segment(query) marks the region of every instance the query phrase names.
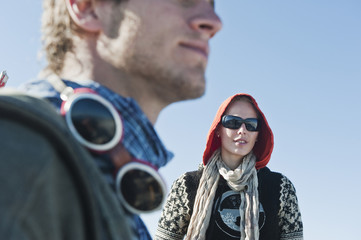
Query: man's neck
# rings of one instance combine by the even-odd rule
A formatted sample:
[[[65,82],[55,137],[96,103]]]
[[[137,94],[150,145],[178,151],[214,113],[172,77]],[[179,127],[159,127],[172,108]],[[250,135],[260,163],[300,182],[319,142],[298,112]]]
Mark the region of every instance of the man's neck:
[[[155,96],[146,85],[143,80],[137,79],[136,77],[130,76],[121,71],[112,69],[106,69],[110,67],[99,64],[90,64],[82,61],[82,66],[79,65],[79,61],[75,60],[69,60],[65,63],[61,77],[65,79],[73,81],[93,80],[110,89],[123,97],[130,97],[136,100],[142,110],[153,125],[154,125],[162,109],[169,105],[161,102],[159,96]],[[97,69],[101,69],[101,71],[97,71]],[[93,69],[91,71],[87,69]]]

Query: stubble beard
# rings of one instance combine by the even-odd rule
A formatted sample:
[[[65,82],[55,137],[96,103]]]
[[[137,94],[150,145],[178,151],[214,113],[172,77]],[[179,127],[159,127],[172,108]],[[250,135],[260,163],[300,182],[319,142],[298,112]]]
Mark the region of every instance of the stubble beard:
[[[133,56],[130,61],[132,61],[131,65],[138,66],[131,71],[140,77],[148,87],[149,91],[152,91],[154,95],[167,105],[175,102],[200,98],[205,92],[205,87],[206,81],[204,72],[205,70],[203,65],[199,64],[191,70],[183,71],[182,69],[174,67],[166,67],[167,64],[163,64],[156,63],[151,57],[144,56]]]

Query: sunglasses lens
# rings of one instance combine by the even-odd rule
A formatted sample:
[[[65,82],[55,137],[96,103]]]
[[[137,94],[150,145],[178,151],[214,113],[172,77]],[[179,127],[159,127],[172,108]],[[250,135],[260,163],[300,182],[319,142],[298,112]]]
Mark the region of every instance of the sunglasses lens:
[[[241,124],[245,123],[246,129],[249,131],[258,131],[258,119],[254,118],[251,118],[243,119],[239,117],[230,115],[226,115],[222,117],[222,124],[225,128],[234,129],[238,129],[243,125]]]
[[[115,132],[116,124],[112,115],[108,108],[98,101],[87,98],[78,100],[72,107],[71,119],[75,128],[80,135],[82,137],[89,142],[96,144],[104,144],[110,142],[114,138]]]
[[[125,201],[133,208],[145,212],[154,210],[158,208],[162,203],[164,196],[163,188],[157,179],[153,177],[150,173],[139,169],[131,169],[126,172],[123,176],[120,182],[121,193]]]
[[[233,129],[237,129],[241,126],[242,122],[237,118],[233,117],[234,116],[225,115],[222,119],[222,125],[226,128]]]
[[[257,126],[258,124],[257,119],[247,119],[245,123],[246,129],[249,131],[257,131]]]

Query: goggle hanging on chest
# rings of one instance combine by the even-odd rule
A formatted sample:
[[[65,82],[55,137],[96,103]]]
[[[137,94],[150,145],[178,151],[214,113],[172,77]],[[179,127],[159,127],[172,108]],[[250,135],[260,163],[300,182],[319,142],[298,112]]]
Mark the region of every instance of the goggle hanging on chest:
[[[73,89],[67,86],[59,79],[64,85],[61,92],[61,98],[63,101],[61,107],[61,113],[64,117],[70,131],[77,141],[91,151],[99,153],[105,153],[111,150],[121,143],[123,136],[123,122],[120,114],[110,102],[89,88],[83,88]],[[133,160],[120,168],[115,179],[116,183],[116,193],[125,208],[129,211],[136,214],[152,212],[161,208],[166,196],[166,187],[163,180],[155,168],[145,161],[133,159]]]

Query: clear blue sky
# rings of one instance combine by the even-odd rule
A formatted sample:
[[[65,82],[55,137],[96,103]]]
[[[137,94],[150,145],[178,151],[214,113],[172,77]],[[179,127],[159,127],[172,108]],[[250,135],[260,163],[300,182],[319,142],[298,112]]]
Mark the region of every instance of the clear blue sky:
[[[272,170],[281,172],[290,178],[296,187],[304,224],[305,239],[311,240],[328,239],[355,239],[359,237],[359,224],[361,193],[360,180],[361,160],[360,156],[361,138],[361,0],[216,0],[216,9],[223,21],[223,30],[211,41],[211,53],[207,76],[207,92],[201,99],[173,104],[165,109],[159,117],[156,128],[167,147],[175,153],[175,157],[171,163],[161,170],[169,188],[174,180],[184,172],[196,169],[201,160],[207,133],[219,104],[227,97],[238,92],[245,92],[254,96],[268,119],[275,136],[275,147],[269,166]],[[38,57],[40,46],[40,25],[41,1],[22,0],[21,4],[17,1],[3,1],[0,18],[1,42],[0,70],[6,69],[11,77],[7,86],[14,87],[25,81],[35,77],[42,65]],[[154,233],[160,212],[143,216],[150,231]]]

